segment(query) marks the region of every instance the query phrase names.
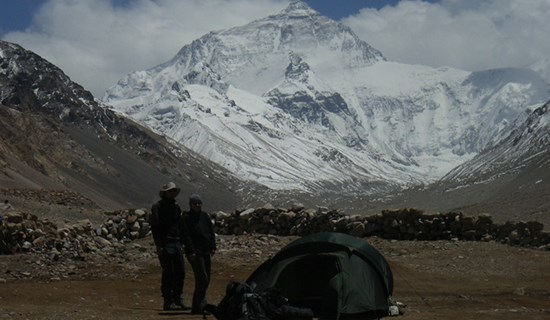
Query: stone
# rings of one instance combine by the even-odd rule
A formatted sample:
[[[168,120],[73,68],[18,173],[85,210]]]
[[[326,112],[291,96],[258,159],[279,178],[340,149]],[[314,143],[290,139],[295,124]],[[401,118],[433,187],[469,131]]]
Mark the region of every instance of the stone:
[[[133,224],[138,220],[138,216],[134,215],[130,215],[130,217],[129,215],[127,219],[126,219],[128,224]]]
[[[291,212],[292,211],[296,213],[300,211],[304,210],[305,206],[301,203],[296,202],[298,203],[293,203],[291,208]]]
[[[364,235],[365,231],[365,225],[361,222],[354,222],[349,225],[350,230],[349,234],[354,236],[357,237],[361,237]]]
[[[255,211],[255,209],[251,208],[244,211],[239,214],[239,220],[244,221],[246,221],[251,218],[252,215]]]
[[[136,209],[134,212],[134,213],[137,217],[142,218],[146,217],[147,213],[146,209]]]

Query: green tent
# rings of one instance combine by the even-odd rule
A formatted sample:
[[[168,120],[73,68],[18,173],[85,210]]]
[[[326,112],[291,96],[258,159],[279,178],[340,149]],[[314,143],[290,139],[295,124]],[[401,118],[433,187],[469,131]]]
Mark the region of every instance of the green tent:
[[[278,253],[258,267],[246,282],[259,294],[268,289],[275,289],[287,297],[291,305],[313,309],[314,316],[324,319],[376,319],[388,315],[393,287],[393,276],[387,261],[376,249],[363,240],[343,233],[324,232],[310,235],[296,240],[281,249]]]

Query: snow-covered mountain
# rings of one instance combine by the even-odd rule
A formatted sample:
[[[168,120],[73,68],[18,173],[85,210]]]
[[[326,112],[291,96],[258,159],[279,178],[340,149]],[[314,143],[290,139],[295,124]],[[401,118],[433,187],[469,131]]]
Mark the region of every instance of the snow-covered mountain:
[[[450,68],[438,68],[387,61],[381,53],[360,39],[346,26],[322,16],[302,2],[295,2],[280,13],[228,30],[211,32],[183,47],[172,60],[148,70],[135,72],[123,78],[104,95],[103,101],[114,109],[172,138],[245,179],[257,181],[273,189],[301,189],[315,192],[329,190],[368,193],[437,180],[450,170],[507,135],[518,117],[527,117],[525,111],[533,109],[548,100],[550,92],[548,83],[532,70],[506,68],[472,73]]]
[[[121,116],[97,103],[91,93],[73,81],[57,67],[34,53],[12,43],[0,41],[0,188],[22,190],[18,197],[21,202],[28,189],[68,190],[79,193],[96,205],[105,209],[148,207],[157,199],[158,189],[168,181],[173,181],[182,187],[182,196],[198,192],[205,197],[217,199],[208,205],[211,210],[231,210],[242,201],[251,202],[259,197],[252,196],[266,187],[241,182],[223,168],[208,161],[182,146],[176,149],[173,143],[125,117]]]
[[[550,101],[528,113],[525,121],[519,121],[513,130],[509,131],[507,136],[498,143],[485,149],[472,159],[458,166],[437,182],[425,188],[418,188],[403,194],[402,198],[397,197],[396,201],[401,204],[405,198],[408,205],[439,211],[452,210],[465,210],[472,214],[491,213],[496,220],[503,222],[513,220],[538,221],[550,226],[550,203],[547,198],[550,193]]]
[[[532,166],[540,167],[544,165],[548,166],[550,162],[550,101],[536,109],[529,114],[526,120],[521,123],[496,145],[486,149],[475,157],[454,169],[445,176],[441,181],[451,182],[462,186],[467,184],[485,182],[492,180],[504,175],[510,176],[521,172]]]

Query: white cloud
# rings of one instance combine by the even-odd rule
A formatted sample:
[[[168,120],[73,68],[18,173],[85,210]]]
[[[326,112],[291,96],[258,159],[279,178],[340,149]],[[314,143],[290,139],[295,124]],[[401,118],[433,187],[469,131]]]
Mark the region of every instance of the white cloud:
[[[286,7],[288,0],[129,0],[122,6],[113,6],[114,0],[49,0],[35,16],[31,27],[25,31],[6,34],[2,39],[17,43],[57,65],[74,80],[89,90],[97,97],[101,97],[105,90],[129,72],[151,68],[172,58],[182,46],[211,31],[243,25],[251,21],[277,12]],[[402,1],[396,6],[379,9],[364,9],[356,15],[342,20],[363,39],[383,53],[390,60],[436,66],[450,66],[468,70],[479,70],[507,66],[527,66],[550,55],[549,26],[547,22],[550,12],[550,0],[442,0],[439,4],[420,1]]]
[[[141,0],[129,1],[125,6],[115,6],[112,0],[49,0],[34,17],[32,26],[23,32],[15,32],[4,35],[4,40],[16,43],[38,54],[59,67],[75,81],[100,98],[108,87],[112,86],[124,75],[133,71],[147,69],[169,60],[186,44],[213,30],[223,29],[241,25],[281,10],[287,5],[287,1],[271,0]]]
[[[406,63],[430,65],[435,67],[449,66],[472,71],[501,67],[525,67],[550,55],[550,43],[549,39],[550,27],[548,20],[550,16],[550,0],[444,0],[439,3],[430,3],[422,1],[403,1],[392,7],[388,6],[379,10],[371,9],[363,9],[357,15],[347,18],[342,21],[349,26],[364,40],[381,51],[388,59]]]

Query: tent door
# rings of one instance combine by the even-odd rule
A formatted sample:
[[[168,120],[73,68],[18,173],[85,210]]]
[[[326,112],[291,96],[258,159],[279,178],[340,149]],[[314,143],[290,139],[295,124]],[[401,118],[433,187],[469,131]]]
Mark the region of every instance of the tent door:
[[[290,263],[282,270],[277,279],[274,287],[287,297],[292,305],[302,307],[310,308],[313,312],[315,316],[324,319],[335,319],[337,316],[341,282],[339,275],[342,269],[338,256],[329,254],[315,254],[311,255],[306,255]]]

